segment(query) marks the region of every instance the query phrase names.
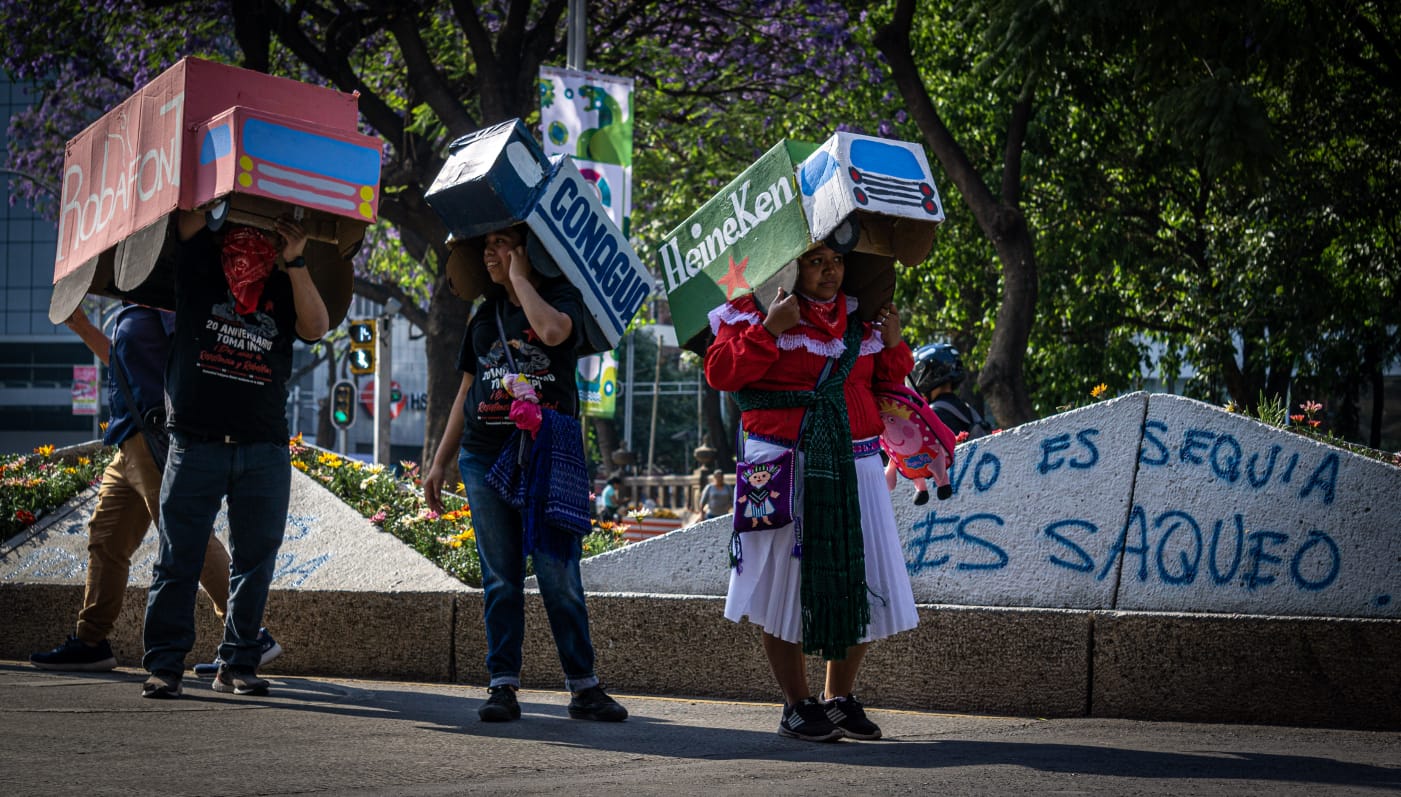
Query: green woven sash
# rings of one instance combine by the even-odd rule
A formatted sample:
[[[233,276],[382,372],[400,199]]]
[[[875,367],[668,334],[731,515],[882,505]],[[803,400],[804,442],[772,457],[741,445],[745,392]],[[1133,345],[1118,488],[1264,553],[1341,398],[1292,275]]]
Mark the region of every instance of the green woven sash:
[[[844,660],[848,649],[864,637],[870,621],[859,498],[849,422],[843,385],[859,353],[862,329],[858,318],[851,316],[844,337],[845,350],[829,377],[813,391],[767,391],[748,389],[733,394],[742,410],[806,407],[808,414],[799,447],[803,454],[804,501],[802,518],[801,601],[803,652],[822,655],[825,660]]]

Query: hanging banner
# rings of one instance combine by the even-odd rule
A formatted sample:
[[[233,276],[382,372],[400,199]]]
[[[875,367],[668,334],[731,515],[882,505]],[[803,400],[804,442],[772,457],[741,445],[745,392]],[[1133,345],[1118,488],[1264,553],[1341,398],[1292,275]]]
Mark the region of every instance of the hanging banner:
[[[617,377],[617,364],[615,355],[611,350],[603,353],[580,358],[578,363],[576,379],[580,395],[583,415],[608,419],[614,418],[616,413]]]
[[[574,158],[581,174],[593,185],[605,210],[626,237],[630,233],[633,107],[633,79],[543,66],[540,71],[541,137],[546,155],[569,155]]]
[[[99,390],[98,381],[98,370],[96,366],[74,366],[71,394],[72,398],[72,415],[96,415],[98,411]]]

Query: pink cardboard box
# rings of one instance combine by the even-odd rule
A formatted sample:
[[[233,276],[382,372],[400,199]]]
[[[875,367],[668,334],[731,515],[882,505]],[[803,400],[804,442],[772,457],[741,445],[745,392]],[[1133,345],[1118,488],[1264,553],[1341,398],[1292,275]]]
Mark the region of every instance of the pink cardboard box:
[[[335,324],[343,316],[350,299],[351,257],[359,248],[366,226],[378,217],[380,141],[357,132],[357,95],[188,57],[159,75],[68,143],[62,179],[51,319],[57,324],[69,315],[87,292],[119,296],[158,306],[171,306],[169,265],[159,263],[171,211],[214,208],[215,218],[266,228],[284,213],[301,219],[311,239],[305,256]]]

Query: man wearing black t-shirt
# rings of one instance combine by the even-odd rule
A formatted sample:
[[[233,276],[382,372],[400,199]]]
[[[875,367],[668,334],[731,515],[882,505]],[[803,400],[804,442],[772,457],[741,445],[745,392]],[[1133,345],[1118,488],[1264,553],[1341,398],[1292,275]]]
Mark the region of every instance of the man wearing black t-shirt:
[[[214,690],[239,694],[267,694],[268,682],[255,675],[261,655],[258,637],[276,557],[283,538],[290,491],[290,467],[285,409],[294,337],[309,343],[320,339],[330,326],[327,311],[301,256],[308,238],[300,224],[286,219],[275,222],[277,244],[265,232],[236,225],[217,234],[206,228],[203,214],[182,212],[178,220],[179,250],[175,274],[176,330],[166,380],[171,446],[161,492],[160,549],[146,611],[144,667],[152,674],[143,686],[144,698],[179,697],[186,656],[194,643],[194,597],[208,534],[222,501],[227,499],[231,562],[230,595]]]

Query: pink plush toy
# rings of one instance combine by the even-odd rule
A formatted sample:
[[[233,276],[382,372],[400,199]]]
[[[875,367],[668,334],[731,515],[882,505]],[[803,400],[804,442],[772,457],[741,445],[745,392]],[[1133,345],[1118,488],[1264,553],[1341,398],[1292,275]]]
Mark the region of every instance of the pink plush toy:
[[[893,491],[898,473],[914,481],[917,492],[914,503],[922,506],[929,498],[926,479],[932,477],[937,487],[938,499],[943,500],[953,495],[948,473],[953,465],[955,445],[954,435],[917,392],[903,385],[895,383],[880,383],[875,390],[878,408],[885,428],[880,440],[882,448],[890,458],[886,473],[888,487]]]
[[[521,374],[506,374],[501,377],[501,386],[515,398],[507,416],[518,428],[526,430],[534,438],[542,424],[542,413],[538,403],[538,398],[529,380]]]

